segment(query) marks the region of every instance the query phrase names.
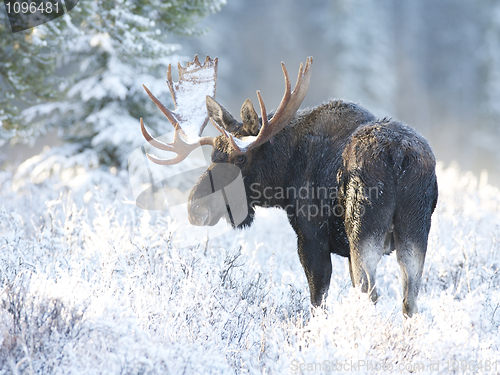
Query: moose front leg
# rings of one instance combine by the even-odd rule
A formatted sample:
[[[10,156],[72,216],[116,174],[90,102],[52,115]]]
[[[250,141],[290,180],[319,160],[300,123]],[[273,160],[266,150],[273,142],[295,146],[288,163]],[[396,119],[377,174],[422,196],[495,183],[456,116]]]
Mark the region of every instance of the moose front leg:
[[[321,305],[326,298],[330,282],[332,267],[328,243],[328,239],[326,237],[323,241],[313,237],[308,237],[298,233],[298,249],[299,257],[307,278],[310,292],[311,304],[316,307]]]

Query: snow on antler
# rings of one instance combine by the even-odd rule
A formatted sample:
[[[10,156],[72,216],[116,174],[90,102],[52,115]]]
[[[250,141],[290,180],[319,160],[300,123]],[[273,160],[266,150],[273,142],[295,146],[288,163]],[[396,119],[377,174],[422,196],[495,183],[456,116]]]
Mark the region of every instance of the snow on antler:
[[[144,86],[147,93],[174,126],[178,123],[179,128],[190,144],[197,143],[202,132],[207,123],[208,118],[205,101],[207,95],[215,97],[216,89],[217,71],[218,59],[210,59],[208,55],[205,61],[202,65],[196,55],[194,61],[188,62],[185,68],[178,64],[179,78],[179,82],[174,83],[172,79],[171,65],[169,65],[167,73],[167,82],[176,108],[172,111],[167,108]]]

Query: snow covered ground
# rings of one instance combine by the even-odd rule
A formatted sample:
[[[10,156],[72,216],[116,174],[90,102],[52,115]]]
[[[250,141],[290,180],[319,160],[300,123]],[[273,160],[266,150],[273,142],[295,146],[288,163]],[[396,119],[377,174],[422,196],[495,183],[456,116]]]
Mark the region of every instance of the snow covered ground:
[[[379,265],[377,282],[381,299],[376,306],[351,286],[345,259],[333,255],[333,274],[325,311],[310,314],[307,282],[296,252],[295,236],[283,212],[274,209],[260,210],[254,226],[244,231],[227,231],[221,236],[212,236],[208,228],[194,233],[191,227],[180,225],[165,212],[145,211],[134,206],[126,172],[93,174],[101,183],[92,187],[65,187],[65,181],[85,181],[88,171],[78,170],[75,175],[60,173],[60,178],[38,179],[37,185],[7,171],[0,172],[0,374],[163,374],[414,373],[500,373],[500,191],[487,184],[486,174],[478,178],[453,168],[438,169],[440,197],[433,221],[419,302],[420,314],[408,320],[402,318],[400,271],[394,254],[384,258]]]

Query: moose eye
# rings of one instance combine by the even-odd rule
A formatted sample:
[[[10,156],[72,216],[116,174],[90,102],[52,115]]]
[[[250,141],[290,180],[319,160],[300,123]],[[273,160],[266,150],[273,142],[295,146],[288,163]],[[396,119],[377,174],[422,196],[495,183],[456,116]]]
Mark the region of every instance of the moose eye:
[[[246,161],[246,157],[243,155],[239,155],[237,158],[236,163],[239,164],[244,164]]]

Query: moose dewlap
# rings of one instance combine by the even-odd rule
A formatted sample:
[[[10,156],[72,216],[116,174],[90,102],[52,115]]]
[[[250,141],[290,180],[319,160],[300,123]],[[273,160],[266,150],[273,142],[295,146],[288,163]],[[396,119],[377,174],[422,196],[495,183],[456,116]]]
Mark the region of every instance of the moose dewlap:
[[[403,314],[410,317],[417,312],[417,299],[426,252],[432,214],[437,203],[438,191],[435,173],[435,158],[427,141],[414,129],[397,121],[377,118],[358,104],[336,100],[330,101],[309,109],[298,110],[308,90],[313,59],[308,57],[305,67],[301,64],[293,92],[286,66],[282,63],[285,80],[285,94],[276,111],[268,116],[261,94],[257,91],[261,112],[259,116],[248,98],[242,105],[240,123],[214,99],[217,73],[217,59],[213,60],[208,57],[202,65],[197,58],[185,68],[180,67],[179,83],[173,84],[169,66],[168,83],[177,109],[170,111],[146,89],[149,95],[176,128],[173,143],[164,143],[152,137],[140,119],[143,135],[154,147],[176,153],[176,157],[166,160],[147,155],[154,163],[172,165],[185,159],[193,149],[201,145],[212,145],[211,164],[192,189],[188,204],[189,221],[194,225],[213,226],[223,217],[237,228],[251,225],[256,207],[280,207],[286,211],[289,221],[297,235],[299,256],[309,284],[311,301],[314,306],[321,305],[328,291],[332,270],[330,254],[334,253],[348,258],[352,283],[370,295],[374,302],[378,299],[375,285],[377,265],[382,256],[395,250],[401,269],[403,288]],[[226,198],[218,201],[205,198],[214,191],[214,176],[218,176],[215,183],[223,187],[235,180],[235,170],[242,175],[247,200],[231,206]],[[216,137],[200,137],[209,117],[221,134]],[[200,81],[198,93],[193,96],[181,95],[176,90]],[[192,119],[187,112],[186,108],[197,108]],[[199,116],[201,107],[206,116]]]

